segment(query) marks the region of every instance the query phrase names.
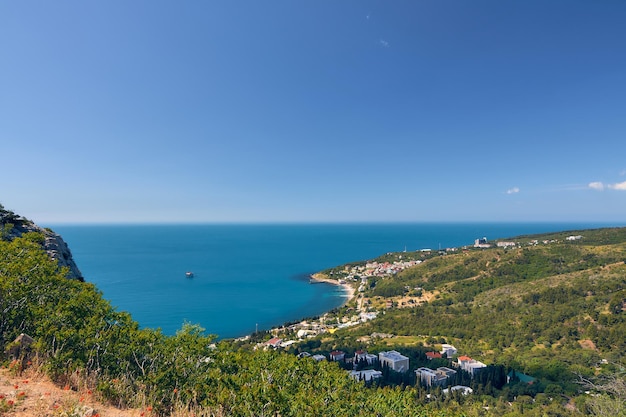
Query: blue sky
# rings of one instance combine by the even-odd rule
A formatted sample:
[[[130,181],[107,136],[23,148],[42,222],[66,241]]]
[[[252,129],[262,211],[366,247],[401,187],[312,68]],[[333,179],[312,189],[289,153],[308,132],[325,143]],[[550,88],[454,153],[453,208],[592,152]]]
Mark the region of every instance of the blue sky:
[[[171,1],[0,1],[0,143],[2,147],[0,204],[40,223],[155,222],[530,221],[626,222],[626,2],[621,0],[461,1]]]

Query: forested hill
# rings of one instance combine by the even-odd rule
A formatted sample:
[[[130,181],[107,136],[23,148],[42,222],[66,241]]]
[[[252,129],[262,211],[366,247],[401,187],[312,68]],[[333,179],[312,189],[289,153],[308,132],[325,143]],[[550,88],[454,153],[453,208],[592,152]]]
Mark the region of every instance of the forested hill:
[[[104,400],[124,407],[140,407],[149,416],[435,416],[529,416],[626,415],[626,391],[622,377],[626,330],[626,229],[603,229],[509,239],[506,247],[476,248],[470,247],[447,251],[386,254],[375,263],[415,262],[397,274],[364,277],[370,260],[333,269],[327,273],[362,287],[355,300],[332,314],[353,315],[355,309],[378,310],[378,318],[359,325],[325,331],[296,341],[287,348],[270,348],[266,341],[276,334],[258,333],[246,341],[217,341],[196,325],[186,324],[174,337],[165,336],[157,329],[141,329],[128,313],[116,311],[92,284],[70,279],[44,249],[46,235],[39,230],[13,234],[15,217],[5,224],[0,246],[0,363],[16,374],[35,366],[69,389],[91,390]],[[448,357],[426,362],[425,351],[439,350],[442,343],[452,343],[463,353],[492,366],[475,378],[462,380],[475,391],[469,396],[443,394],[440,388],[425,387],[415,380],[415,366],[454,366]],[[298,357],[294,352],[326,353],[333,349],[344,349],[349,355],[362,348],[372,353],[393,349],[411,356],[411,370],[399,376],[384,368],[382,383],[370,384],[350,378],[342,367],[353,365]],[[18,392],[0,392],[0,415],[11,415],[19,405]],[[534,378],[534,383],[521,382],[522,373]],[[372,336],[376,333],[395,334],[382,340]],[[509,384],[501,377],[510,372],[514,377]],[[588,385],[577,383],[584,377]]]
[[[580,376],[591,377],[615,364],[622,367],[626,342],[626,227],[572,231],[514,238],[491,242],[436,252],[391,253],[374,260],[334,268],[324,272],[331,276],[359,282],[361,292],[357,302],[372,310],[385,311],[377,319],[347,330],[339,336],[358,339],[377,332],[390,333],[421,344],[452,343],[465,354],[489,364],[500,364],[540,379],[544,386],[534,387],[542,392],[546,385],[567,395],[575,395],[581,388],[576,383]],[[396,263],[418,260],[419,264],[391,274],[368,275],[372,266],[384,264],[390,268]]]

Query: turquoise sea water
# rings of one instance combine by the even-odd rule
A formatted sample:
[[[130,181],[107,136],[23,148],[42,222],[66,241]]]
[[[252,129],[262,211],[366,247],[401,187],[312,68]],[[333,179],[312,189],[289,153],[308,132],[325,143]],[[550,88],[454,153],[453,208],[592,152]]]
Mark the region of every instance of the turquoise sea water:
[[[345,298],[340,287],[324,284],[309,285],[307,275],[336,265],[373,258],[386,252],[454,247],[473,244],[475,238],[486,236],[489,240],[526,234],[599,227],[608,225],[585,223],[525,223],[515,224],[501,223],[429,224],[230,225],[107,225],[87,226],[49,225],[67,241],[86,281],[94,283],[118,310],[128,311],[144,327],[161,328],[165,334],[174,334],[185,321],[198,324],[221,338],[237,337],[253,332],[255,328],[266,329],[283,323],[321,314],[342,304]],[[194,278],[185,277],[185,271],[194,271]]]

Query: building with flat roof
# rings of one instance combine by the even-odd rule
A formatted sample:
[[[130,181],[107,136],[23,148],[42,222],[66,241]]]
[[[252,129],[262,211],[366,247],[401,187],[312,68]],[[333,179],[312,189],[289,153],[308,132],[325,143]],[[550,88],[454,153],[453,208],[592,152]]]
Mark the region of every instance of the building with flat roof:
[[[405,372],[409,370],[409,358],[405,356],[394,350],[390,351],[384,352],[379,352],[379,361],[382,366],[387,365],[391,369],[397,372]]]
[[[447,359],[448,358],[452,358],[455,355],[457,354],[457,350],[453,345],[447,344],[442,344],[441,355],[446,354]]]
[[[335,350],[335,351],[330,352],[329,356],[332,361],[340,361],[344,360],[345,356],[345,352],[339,350]]]
[[[458,366],[462,369],[469,373],[472,377],[475,376],[479,370],[488,366],[479,361],[477,361],[467,356],[461,356],[457,359],[458,361]]]
[[[377,379],[382,377],[382,373],[381,371],[373,370],[362,370],[360,371],[350,371],[350,376],[356,380],[359,381],[363,381],[368,382],[374,379]]]
[[[437,386],[444,386],[448,383],[448,379],[458,373],[454,370],[446,367],[440,367],[435,370],[428,368],[422,367],[415,370],[416,376],[421,382],[423,384],[428,387]]]

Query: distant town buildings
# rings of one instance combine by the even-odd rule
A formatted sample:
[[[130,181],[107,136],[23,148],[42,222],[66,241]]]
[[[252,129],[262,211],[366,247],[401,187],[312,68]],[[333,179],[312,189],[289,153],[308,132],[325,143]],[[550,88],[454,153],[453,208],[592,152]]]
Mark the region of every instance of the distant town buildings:
[[[512,242],[500,241],[496,243],[497,248],[498,247],[505,248],[509,247],[513,247],[517,245],[516,242]]]
[[[344,272],[347,274],[346,279],[351,280],[355,280],[357,276],[361,278],[361,285],[365,285],[367,281],[367,277],[382,277],[392,275],[423,262],[420,260],[414,260],[412,261],[378,262],[376,261],[367,263],[363,266],[346,266]]]

